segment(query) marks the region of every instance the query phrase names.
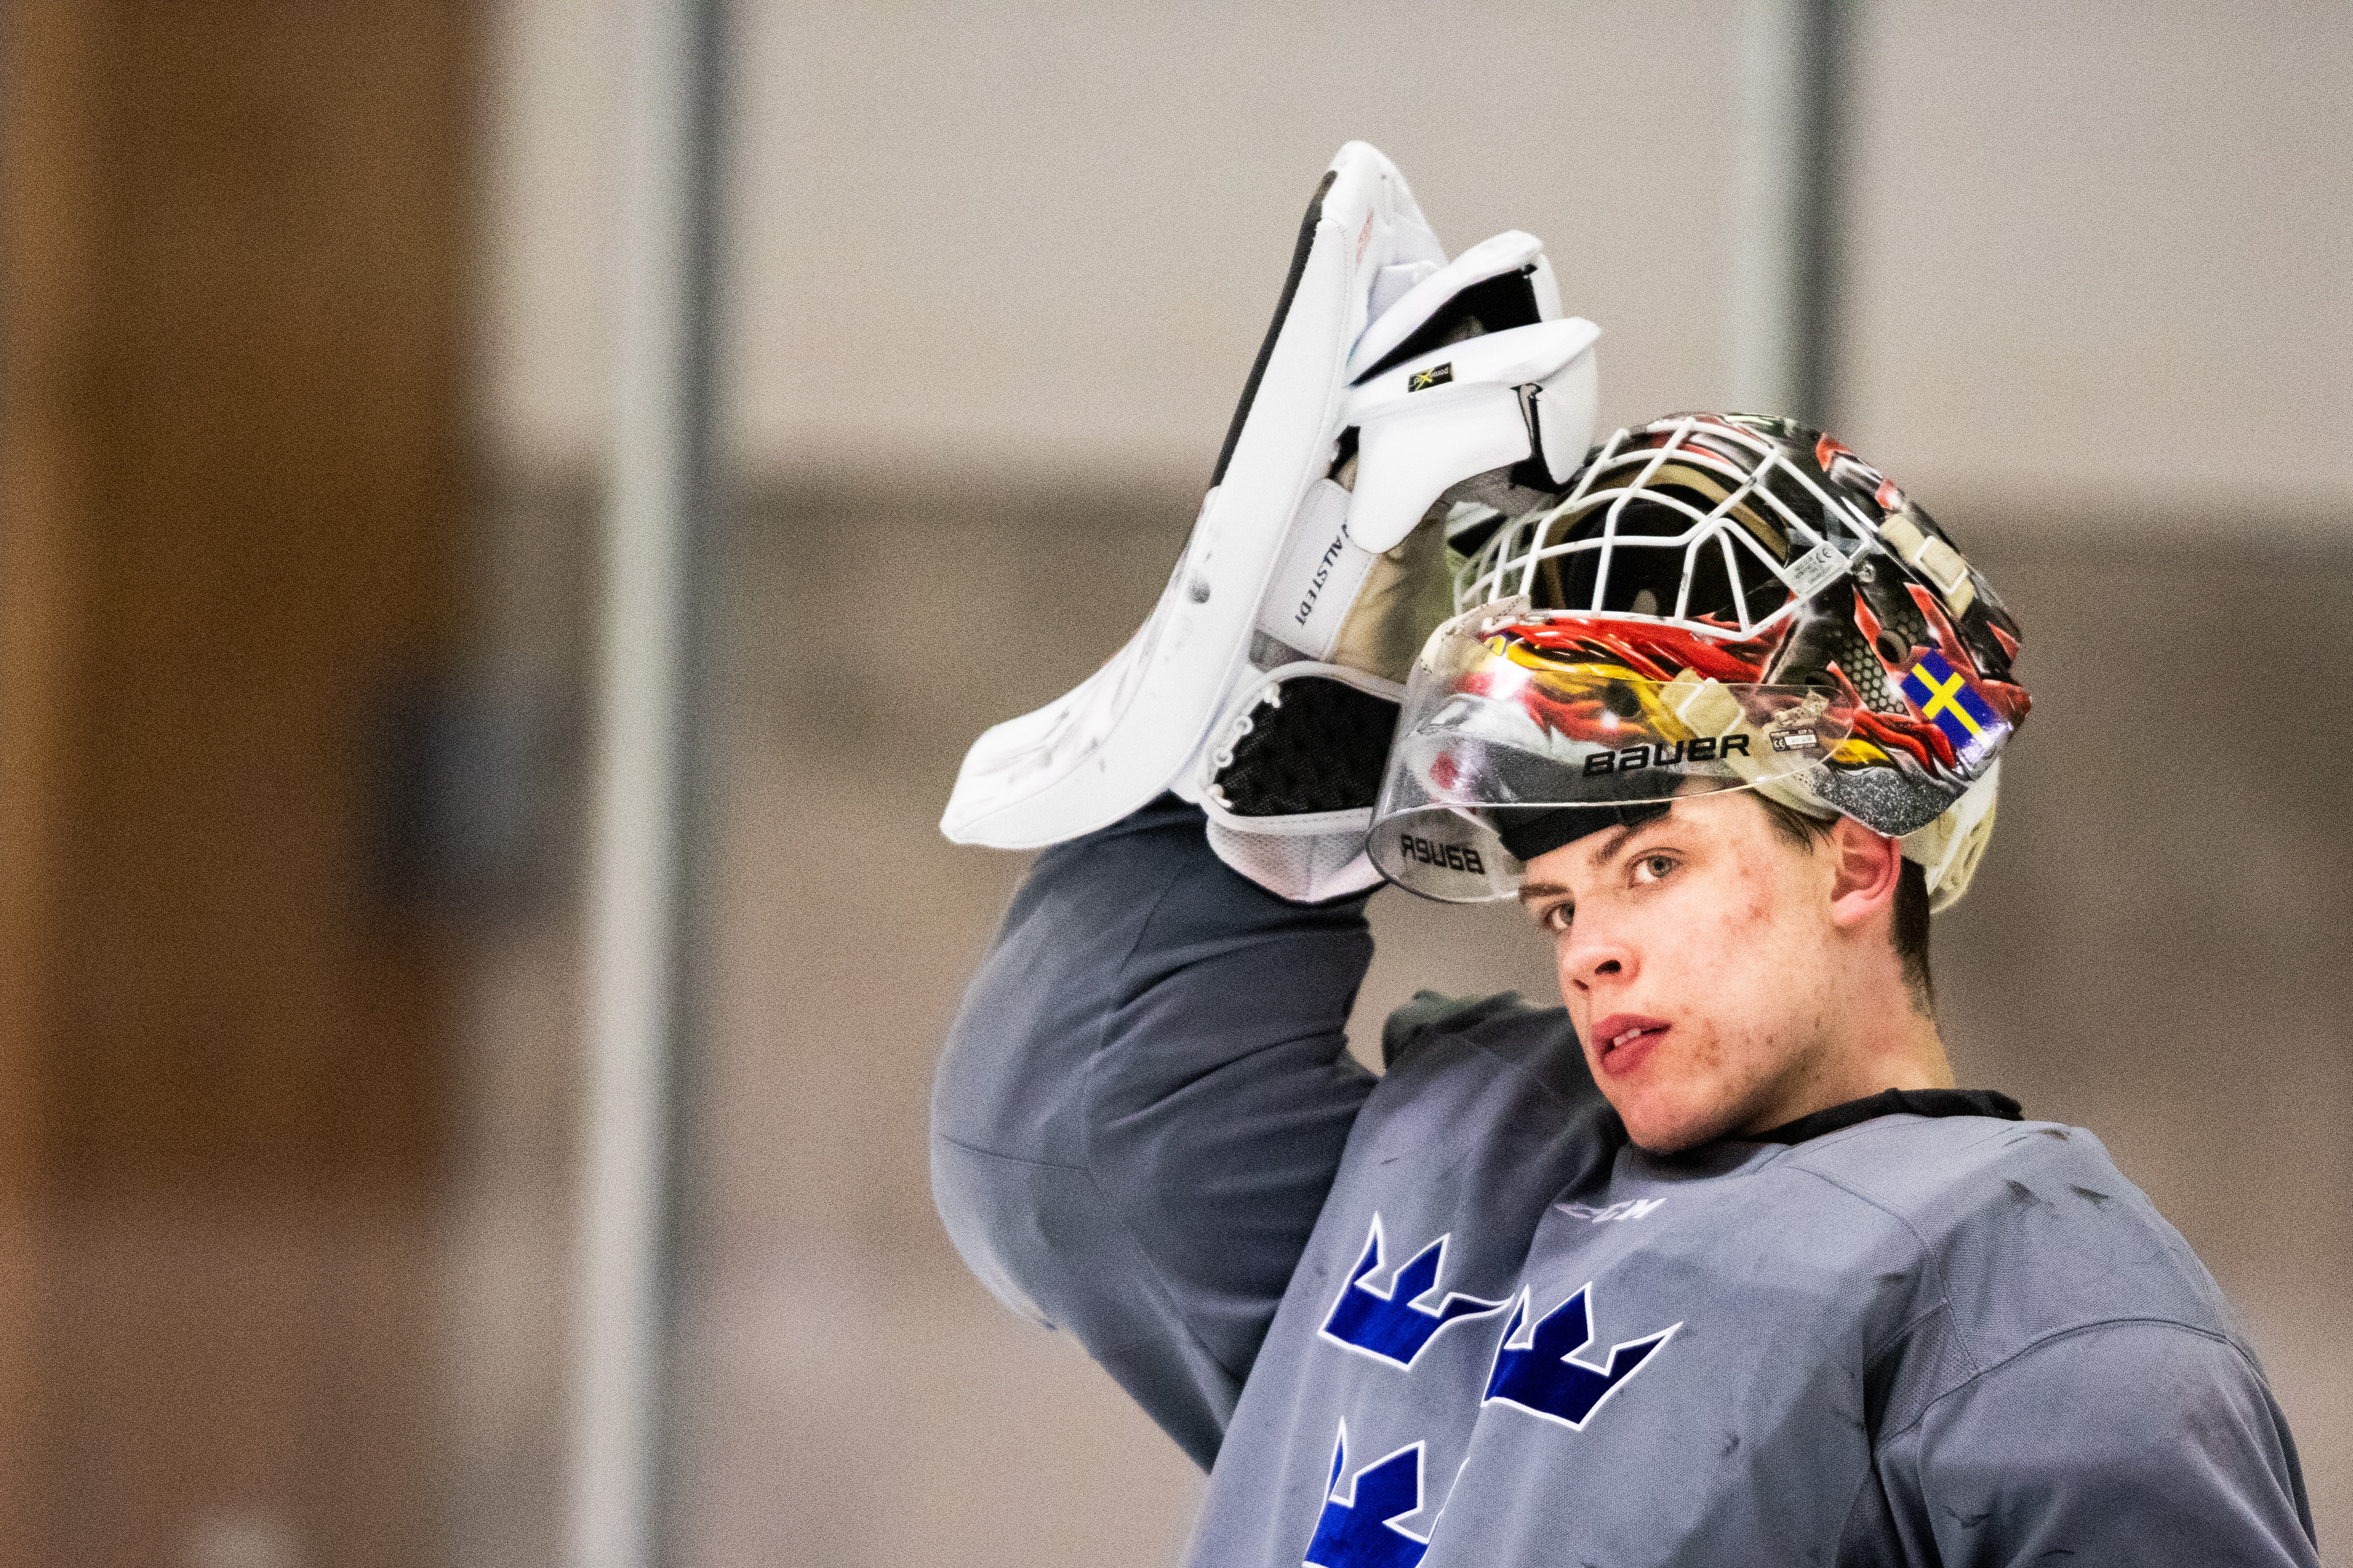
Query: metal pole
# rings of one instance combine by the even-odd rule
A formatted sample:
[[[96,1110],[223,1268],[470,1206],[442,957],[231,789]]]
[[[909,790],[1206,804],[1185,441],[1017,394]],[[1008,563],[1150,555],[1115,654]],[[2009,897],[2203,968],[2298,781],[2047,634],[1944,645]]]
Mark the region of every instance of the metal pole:
[[[1844,163],[1852,0],[1745,0],[1740,68],[1740,126],[1734,234],[1730,385],[1733,404],[1745,411],[1788,415],[1821,428],[1840,415],[1835,381],[1841,348],[1838,307],[1842,258]]]
[[[672,1143],[686,919],[685,826],[693,795],[697,563],[703,553],[711,439],[719,16],[718,0],[626,0],[627,101],[621,144],[616,371],[603,548],[602,635],[596,694],[595,817],[588,862],[587,1029],[569,1549],[575,1568],[647,1568],[660,1558]]]

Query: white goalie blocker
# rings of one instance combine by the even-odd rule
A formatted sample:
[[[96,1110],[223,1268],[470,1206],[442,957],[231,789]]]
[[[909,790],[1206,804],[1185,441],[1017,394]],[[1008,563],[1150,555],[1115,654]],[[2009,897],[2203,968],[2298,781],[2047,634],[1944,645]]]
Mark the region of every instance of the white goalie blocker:
[[[1239,870],[1290,899],[1329,898],[1377,881],[1361,844],[1405,673],[1426,632],[1447,616],[1440,529],[1421,526],[1446,490],[1498,468],[1557,487],[1577,469],[1591,441],[1599,395],[1591,322],[1560,317],[1556,287],[1537,239],[1515,231],[1492,237],[1449,263],[1397,168],[1371,145],[1351,142],[1339,152],[1310,205],[1273,323],[1252,369],[1188,542],[1152,616],[1110,662],[1060,700],[986,731],[969,750],[940,826],[951,841],[1020,849],[1057,843],[1109,825],[1168,789],[1202,804],[1218,853]],[[1317,755],[1318,736],[1339,749]]]

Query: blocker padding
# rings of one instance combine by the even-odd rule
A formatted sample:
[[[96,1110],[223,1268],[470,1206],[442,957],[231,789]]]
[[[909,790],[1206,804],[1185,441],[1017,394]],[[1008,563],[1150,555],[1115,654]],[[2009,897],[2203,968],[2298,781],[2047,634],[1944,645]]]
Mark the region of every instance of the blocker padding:
[[[1232,743],[1233,761],[1217,772],[1213,780],[1231,814],[1243,816],[1284,816],[1370,808],[1375,802],[1398,714],[1398,704],[1336,679],[1309,675],[1281,683],[1279,706],[1263,700],[1250,711],[1251,730]]]

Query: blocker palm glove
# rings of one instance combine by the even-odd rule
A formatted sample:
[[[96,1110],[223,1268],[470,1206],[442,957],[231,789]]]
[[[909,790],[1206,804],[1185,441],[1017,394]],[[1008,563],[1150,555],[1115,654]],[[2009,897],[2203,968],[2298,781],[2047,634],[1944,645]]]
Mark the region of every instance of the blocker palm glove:
[[[1366,142],[1341,149],[1310,203],[1272,326],[1252,367],[1190,538],[1152,616],[1104,668],[1055,703],[990,729],[968,751],[941,826],[950,840],[1019,849],[1060,842],[1115,821],[1166,789],[1202,805],[1212,846],[1227,864],[1279,895],[1305,902],[1363,889],[1380,879],[1362,849],[1407,671],[1427,634],[1449,614],[1443,517],[1466,497],[1557,487],[1577,468],[1591,442],[1598,394],[1591,322],[1560,317],[1556,287],[1537,239],[1513,230],[1448,260],[1396,167]]]

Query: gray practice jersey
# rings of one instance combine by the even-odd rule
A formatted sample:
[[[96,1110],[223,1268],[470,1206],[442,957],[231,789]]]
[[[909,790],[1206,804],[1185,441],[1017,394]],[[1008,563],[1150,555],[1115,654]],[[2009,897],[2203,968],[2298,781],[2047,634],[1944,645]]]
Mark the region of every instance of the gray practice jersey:
[[[1498,998],[1469,1006],[1428,1001],[1391,1019],[1377,1081],[1344,1055],[1342,1026],[1371,952],[1358,901],[1302,910],[1269,897],[1215,861],[1192,810],[1169,800],[1041,857],[958,1017],[934,1093],[934,1184],[943,1215],[966,1260],[1009,1306],[1071,1331],[1212,1476],[1187,1562],[1208,1568],[1808,1563],[2313,1563],[2316,1558],[2294,1445],[2243,1334],[2190,1249],[2083,1130],[1977,1115],[1880,1115],[1790,1145],[1725,1140],[1672,1158],[1634,1150],[1589,1078],[1564,1014]]]

